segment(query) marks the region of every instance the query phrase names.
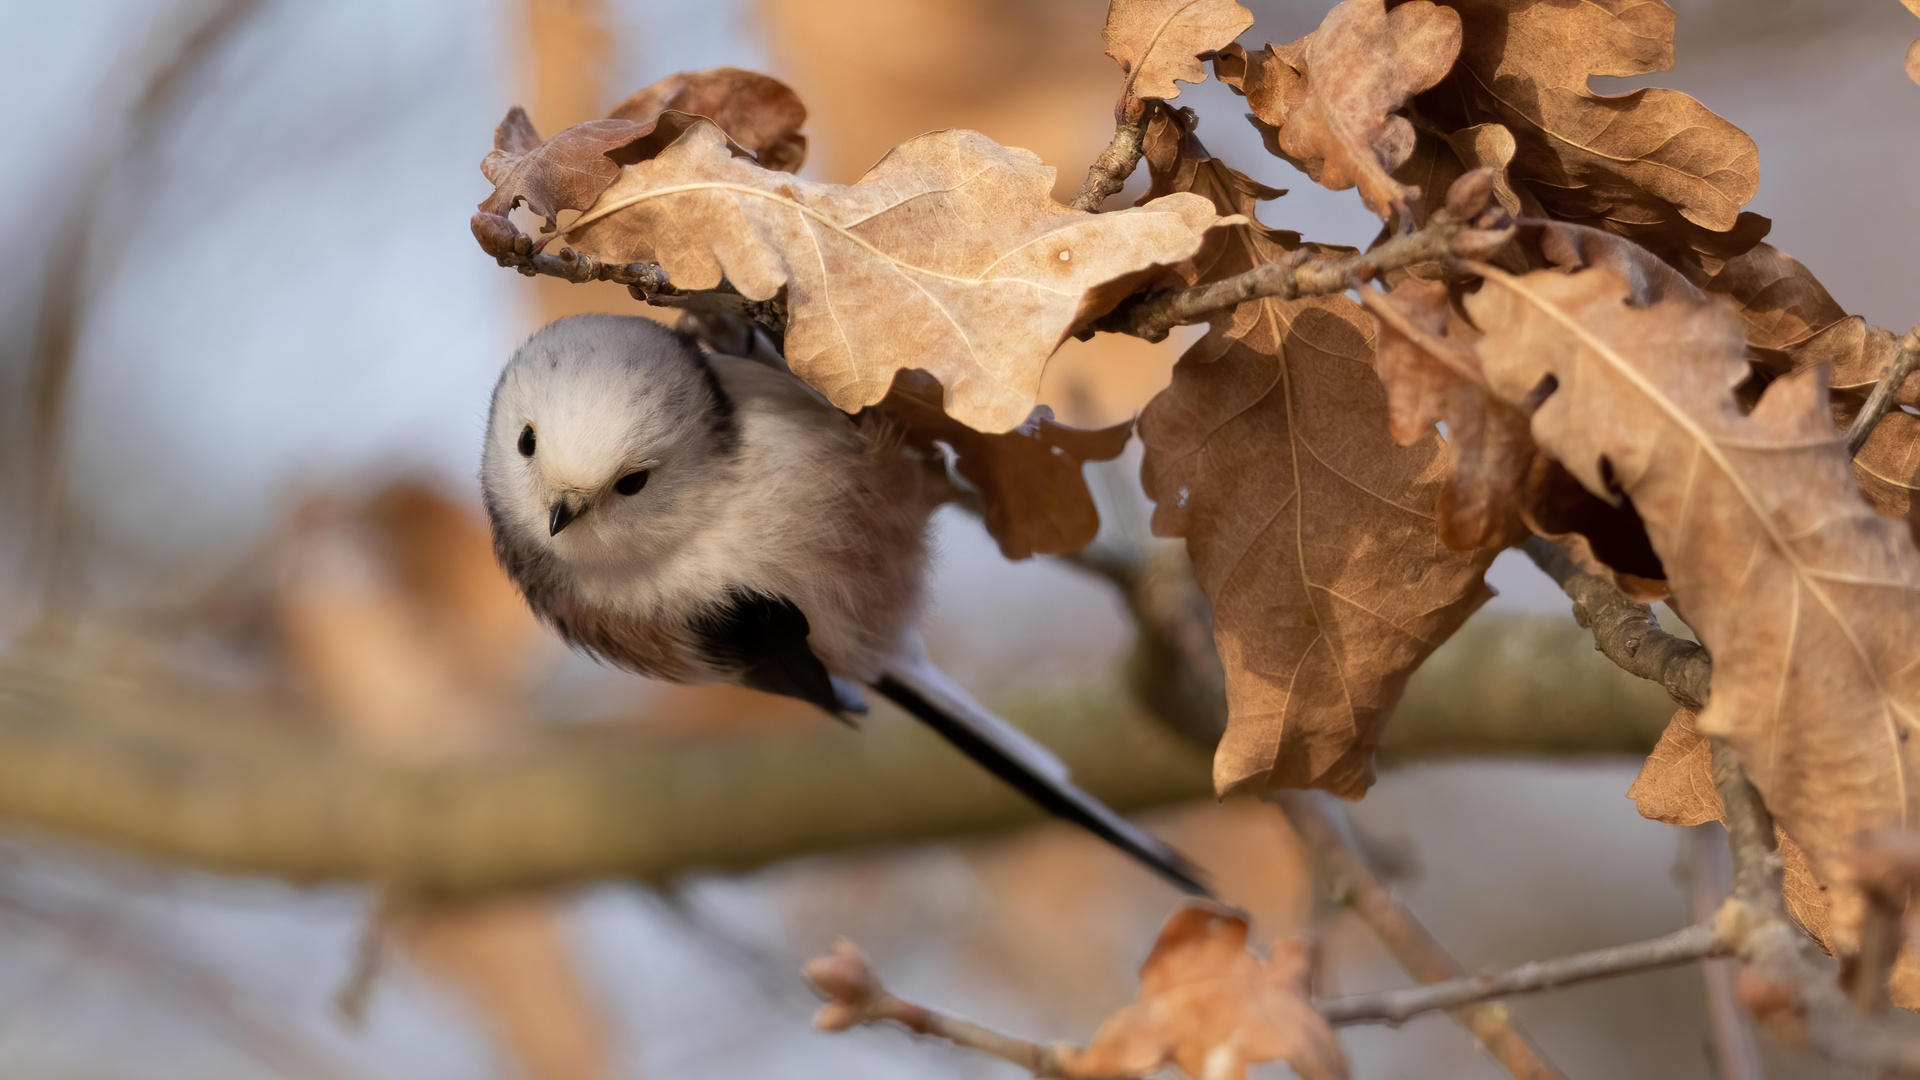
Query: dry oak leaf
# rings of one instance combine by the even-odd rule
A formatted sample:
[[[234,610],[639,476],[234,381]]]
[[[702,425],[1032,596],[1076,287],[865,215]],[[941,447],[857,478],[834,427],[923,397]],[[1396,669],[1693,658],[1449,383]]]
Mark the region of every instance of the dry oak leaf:
[[[795,169],[804,158],[805,138],[797,133],[807,114],[797,95],[784,84],[768,76],[731,67],[674,74],[638,91],[615,107],[609,118],[576,125],[543,142],[523,109],[514,106],[496,130],[495,149],[482,160],[482,172],[497,190],[479,206],[482,213],[500,216],[523,204],[553,227],[559,210],[586,210],[618,175],[620,164],[648,154],[642,143],[655,134],[665,110],[710,117],[743,149],[759,154],[761,163],[772,169]],[[665,124],[658,143],[663,146],[684,129],[685,119]]]
[[[1512,132],[1518,147],[1509,169],[1515,185],[1537,198],[1551,217],[1584,222],[1632,237],[1675,260],[1692,250],[1712,261],[1736,255],[1764,235],[1766,219],[1739,213],[1758,188],[1758,150],[1746,134],[1684,93],[1652,87],[1617,96],[1595,95],[1588,85],[1589,76],[1634,76],[1669,70],[1673,61],[1673,11],[1658,0],[1442,0],[1464,20],[1464,40],[1454,72],[1415,102],[1419,113],[1446,131],[1497,122]]]
[[[1804,851],[1813,876],[1830,887],[1832,944],[1842,955],[1853,950],[1863,902],[1848,880],[1848,860],[1861,836],[1917,824],[1912,729],[1920,714],[1920,553],[1903,524],[1879,516],[1862,500],[1830,412],[1820,369],[1781,377],[1744,413],[1734,391],[1748,376],[1743,328],[1734,313],[1716,304],[1675,299],[1644,308],[1630,307],[1626,283],[1611,271],[1537,272],[1518,279],[1490,269],[1485,287],[1467,300],[1468,314],[1486,334],[1478,346],[1491,389],[1516,405],[1547,389],[1531,421],[1535,442],[1597,495],[1625,494],[1639,511],[1679,606],[1715,659],[1711,700],[1698,718],[1700,732],[1728,739],[1781,827]]]
[[[1415,129],[1407,119],[1394,114],[1418,93],[1438,84],[1452,66],[1461,48],[1461,20],[1455,12],[1425,0],[1409,0],[1388,11],[1383,0],[1343,0],[1330,11],[1316,32],[1292,45],[1222,58],[1221,77],[1245,94],[1268,138],[1269,149],[1304,170],[1313,180],[1334,191],[1357,186],[1364,203],[1381,216],[1405,212],[1418,191],[1396,181],[1391,174],[1406,162],[1415,149]]]
[[[1156,504],[1152,524],[1157,535],[1185,537],[1199,583],[1214,605],[1214,634],[1227,679],[1229,723],[1213,762],[1216,789],[1315,787],[1358,798],[1374,780],[1373,756],[1411,672],[1491,595],[1482,578],[1496,551],[1453,552],[1437,536],[1434,510],[1445,471],[1444,449],[1435,434],[1402,448],[1387,436],[1386,393],[1372,369],[1371,321],[1350,301],[1338,297],[1245,303],[1180,358],[1171,383],[1142,413],[1143,485]]]
[[[1746,327],[1749,359],[1774,375],[1820,365],[1826,370],[1835,405],[1835,421],[1843,428],[1850,423],[1899,348],[1895,335],[1845,311],[1801,262],[1771,246],[1764,243],[1728,263],[1702,288],[1733,300]],[[1916,538],[1920,538],[1920,418],[1896,408],[1884,416],[1853,461],[1855,476],[1871,505],[1884,516],[1906,519]],[[1910,378],[1894,397],[1899,404],[1920,404],[1920,379]]]
[[[1815,365],[1826,365],[1832,393],[1863,401],[1899,347],[1894,334],[1846,312],[1802,262],[1764,242],[1726,264],[1700,286],[1706,293],[1725,296],[1734,303],[1745,326],[1752,359],[1773,374],[1782,374]],[[1895,398],[1899,404],[1920,404],[1920,380],[1911,380]]]
[[[1692,826],[1724,819],[1724,807],[1712,780],[1710,747],[1696,727],[1696,714],[1686,708],[1677,711],[1627,793],[1642,816],[1678,826]],[[1784,831],[1775,830],[1783,871],[1782,893],[1790,916],[1811,937],[1832,954],[1827,890],[1814,878],[1803,852]],[[1892,978],[1891,999],[1902,1008],[1920,1008],[1920,959],[1910,946],[1900,952]]]
[[[1107,24],[1101,34],[1108,44],[1107,54],[1119,64],[1126,78],[1116,111],[1120,120],[1137,120],[1148,99],[1172,99],[1180,93],[1176,82],[1199,83],[1207,77],[1200,58],[1226,46],[1253,24],[1253,13],[1234,0],[1110,0]]]
[[[796,92],[778,80],[760,73],[728,66],[670,75],[630,95],[609,112],[609,118],[649,123],[668,110],[710,118],[735,142],[746,149],[767,169],[796,172],[805,161],[807,138],[798,132],[808,115]]]
[[[1442,540],[1457,550],[1507,547],[1528,535],[1517,513],[1534,454],[1525,414],[1488,394],[1479,375],[1480,362],[1470,345],[1480,334],[1454,310],[1445,283],[1408,277],[1380,300],[1368,299],[1379,320],[1375,368],[1387,392],[1390,434],[1403,447],[1432,436],[1440,422],[1447,424],[1448,473],[1436,503],[1437,527]]]
[[[894,149],[853,186],[817,183],[770,171],[737,156],[714,125],[701,120],[656,156],[627,166],[596,203],[565,230],[571,245],[609,262],[656,261],[682,290],[711,290],[726,282],[751,300],[770,300],[784,291],[789,317],[784,351],[794,372],[847,412],[880,402],[900,369],[926,369],[947,389],[947,415],[977,431],[1006,431],[1027,420],[1046,361],[1071,332],[1105,312],[1147,278],[1191,256],[1217,217],[1202,197],[1178,193],[1142,207],[1095,215],[1067,208],[1051,200],[1054,171],[1028,152],[999,145],[975,132],[955,130],[925,134]]]
[[[861,414],[890,425],[911,444],[927,446],[939,441],[954,450],[954,468],[981,493],[986,527],[1008,559],[1077,551],[1092,541],[1099,530],[1099,515],[1082,471],[1083,462],[1112,460],[1123,451],[1132,434],[1132,421],[1097,430],[1079,429],[1056,423],[1049,408],[1040,405],[1021,426],[1002,434],[983,434],[953,420],[941,409],[942,391],[938,382],[922,371],[901,371],[886,399]]]
[[[1142,969],[1139,998],[1103,1023],[1087,1050],[1065,1054],[1062,1072],[1071,1077],[1147,1076],[1172,1063],[1188,1076],[1216,1080],[1244,1080],[1247,1065],[1284,1060],[1302,1080],[1343,1080],[1349,1072],[1335,1034],[1309,1001],[1312,958],[1307,944],[1296,939],[1277,941],[1264,962],[1247,950],[1248,923],[1235,913],[1199,902],[1188,902],[1171,913]]]
[[[1433,514],[1444,472],[1444,451],[1435,433],[1403,448],[1387,437],[1386,392],[1372,372],[1371,321],[1344,297],[1295,301],[1255,300],[1214,318],[1210,332],[1179,360],[1170,385],[1150,402],[1140,418],[1143,486],[1156,504],[1152,524],[1157,535],[1184,537],[1200,584],[1213,605],[1215,643],[1226,673],[1230,723],[1213,762],[1216,788],[1311,786],[1357,797],[1372,783],[1374,750],[1411,672],[1490,595],[1481,579],[1494,551],[1453,552],[1437,538]],[[1298,238],[1248,221],[1217,228],[1192,264],[1178,268],[1186,283],[1215,280],[1285,256]],[[1246,210],[1247,188],[1211,168],[1150,160],[1155,188],[1189,182],[1226,213]],[[1190,130],[1181,139],[1181,156],[1206,157]]]
[[[1394,180],[1404,186],[1424,192],[1446,192],[1461,175],[1481,167],[1492,171],[1494,199],[1513,217],[1543,217],[1545,212],[1530,194],[1513,187],[1507,171],[1517,148],[1513,135],[1502,125],[1488,123],[1441,134],[1418,129],[1413,153],[1393,174]],[[1422,198],[1413,209],[1413,226],[1423,225],[1444,200]],[[1398,233],[1401,222],[1391,217],[1385,227],[1392,233]],[[1437,276],[1432,270],[1408,268],[1420,276]]]

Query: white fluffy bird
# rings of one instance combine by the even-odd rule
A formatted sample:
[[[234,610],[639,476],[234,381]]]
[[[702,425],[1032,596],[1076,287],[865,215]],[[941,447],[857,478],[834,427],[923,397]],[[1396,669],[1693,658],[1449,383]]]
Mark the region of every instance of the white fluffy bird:
[[[498,557],[534,609],[570,643],[623,668],[682,683],[732,683],[803,699],[842,719],[867,710],[857,684],[871,686],[1049,811],[1082,825],[1189,892],[1206,893],[1192,864],[1072,784],[1062,763],[1037,743],[979,705],[924,658],[916,631],[926,586],[928,520],[939,499],[927,470],[882,423],[849,417],[784,370],[757,361],[704,353],[689,339],[645,318],[598,315],[563,319],[540,330],[510,359],[494,391],[480,475]]]

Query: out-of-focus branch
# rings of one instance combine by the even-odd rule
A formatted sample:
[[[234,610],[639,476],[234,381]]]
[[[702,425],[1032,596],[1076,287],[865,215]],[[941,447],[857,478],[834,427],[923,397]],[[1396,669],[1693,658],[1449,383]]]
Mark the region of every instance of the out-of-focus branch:
[[[1408,989],[1326,999],[1316,1005],[1333,1025],[1380,1022],[1397,1024],[1423,1012],[1457,1008],[1502,997],[1550,990],[1582,982],[1658,969],[1725,954],[1729,949],[1711,925],[1694,925],[1661,937],[1550,960],[1529,962],[1504,971],[1477,975]]]
[[[1718,1080],[1766,1080],[1753,1030],[1740,1006],[1737,985],[1738,964],[1732,959],[1711,959],[1701,964],[1713,1060]],[[1722,828],[1715,822],[1684,829],[1679,870],[1686,895],[1688,918],[1697,923],[1709,923],[1731,890],[1721,862],[1727,852]]]
[[[149,36],[159,47],[143,42],[137,55],[112,70],[143,71],[129,102],[122,131],[105,143],[113,149],[97,156],[66,182],[67,201],[60,225],[47,246],[47,270],[42,286],[24,398],[30,412],[25,419],[26,518],[32,529],[27,546],[29,565],[42,585],[40,627],[43,632],[56,624],[71,602],[65,592],[75,584],[77,543],[67,494],[64,443],[76,345],[86,319],[87,285],[103,273],[96,246],[116,179],[138,172],[128,164],[145,152],[178,106],[180,87],[248,20],[260,0],[216,0],[212,3],[180,5],[188,14],[180,23]]]
[[[1901,340],[1897,350],[1871,392],[1865,405],[1849,427],[1846,437],[1847,452],[1856,456],[1870,437],[1875,427],[1891,408],[1898,392],[1920,362],[1920,325],[1916,325]]]
[[[886,991],[859,950],[844,938],[837,941],[834,954],[809,961],[802,971],[828,1001],[814,1020],[817,1031],[839,1031],[862,1025],[895,1023],[918,1035],[946,1040],[960,1047],[984,1052],[1025,1068],[1036,1078],[1059,1078],[1065,1076],[1057,1049],[1016,1037],[897,998]]]
[[[32,675],[18,659],[0,668],[0,821],[217,871],[303,880],[378,880],[415,893],[471,894],[616,877],[662,878],[697,867],[748,867],[791,856],[1003,829],[1039,820],[1038,811],[917,726],[878,717],[859,735],[823,723],[819,733],[666,747],[604,725],[535,728],[507,747],[439,760],[405,761],[353,749],[276,718],[197,696],[182,700],[135,687]],[[1409,688],[1384,750],[1391,759],[1488,750],[1516,753],[1647,752],[1660,733],[1663,696],[1599,663],[1581,632],[1538,620],[1477,620],[1431,659]],[[1006,711],[1067,760],[1081,786],[1123,811],[1212,796],[1205,752],[1120,700],[1091,695],[1018,704]]]
[[[1576,622],[1592,631],[1595,647],[1625,671],[1663,686],[1678,704],[1698,710],[1708,699],[1711,677],[1711,657],[1701,645],[1662,631],[1650,607],[1631,600],[1609,582],[1579,569],[1559,547],[1542,537],[1529,537],[1522,550],[1573,599]]]
[[[1376,876],[1357,847],[1349,841],[1339,810],[1323,792],[1281,789],[1267,797],[1282,809],[1312,855],[1318,877],[1343,905],[1365,921],[1405,970],[1421,983],[1438,983],[1466,975],[1462,967]],[[1548,1080],[1565,1077],[1540,1052],[1514,1022],[1503,1005],[1482,1002],[1451,1009],[1451,1013],[1511,1075],[1522,1080]]]

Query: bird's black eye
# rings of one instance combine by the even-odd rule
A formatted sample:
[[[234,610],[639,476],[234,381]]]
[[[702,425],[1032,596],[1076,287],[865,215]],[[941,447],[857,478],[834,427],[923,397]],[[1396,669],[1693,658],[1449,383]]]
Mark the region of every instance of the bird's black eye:
[[[649,470],[635,470],[622,476],[616,481],[615,490],[623,496],[630,496],[639,492],[647,483],[649,476]]]
[[[536,438],[533,426],[529,424],[523,427],[518,440],[517,447],[522,456],[529,457],[534,455],[536,447]]]

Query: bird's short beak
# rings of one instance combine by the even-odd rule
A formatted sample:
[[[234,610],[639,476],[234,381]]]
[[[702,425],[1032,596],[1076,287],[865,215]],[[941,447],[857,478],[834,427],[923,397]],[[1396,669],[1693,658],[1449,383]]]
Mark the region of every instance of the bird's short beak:
[[[550,536],[556,535],[579,515],[580,510],[571,504],[567,498],[561,498],[553,503],[550,509],[549,520]]]

